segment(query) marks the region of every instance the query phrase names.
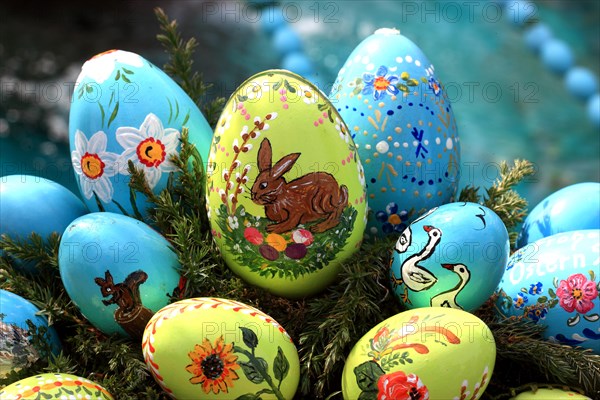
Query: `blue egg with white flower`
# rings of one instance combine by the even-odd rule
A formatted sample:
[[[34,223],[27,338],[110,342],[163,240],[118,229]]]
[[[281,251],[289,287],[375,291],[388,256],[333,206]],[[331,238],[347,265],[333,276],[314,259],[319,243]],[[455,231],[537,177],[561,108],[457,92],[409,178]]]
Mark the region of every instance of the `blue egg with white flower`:
[[[89,213],[73,221],[66,229],[61,238],[58,255],[58,261],[61,278],[68,295],[81,312],[93,325],[106,334],[115,334],[128,335],[133,338],[141,338],[146,325],[153,314],[171,302],[171,298],[181,295],[178,257],[169,242],[155,230],[141,221],[119,214],[108,212]]]
[[[172,159],[181,149],[180,139],[184,128],[189,129],[189,142],[194,144],[202,159],[206,161],[212,136],[212,129],[194,102],[174,81],[158,68],[137,54],[119,50],[112,50],[96,55],[85,63],[75,85],[69,120],[69,135],[72,163],[82,197],[90,210],[118,212],[128,215],[146,217],[147,201],[142,194],[132,194],[129,185],[130,175],[129,164],[144,172],[148,185],[156,194],[166,188],[170,176],[179,172]]]
[[[503,275],[509,255],[509,239],[507,230],[501,219],[489,208],[476,203],[462,202],[446,204],[432,209],[414,221],[403,230],[393,250],[390,268],[390,282],[395,295],[406,308],[433,307],[446,307],[474,311],[484,303],[495,291]]]
[[[534,207],[525,220],[517,241],[517,247],[523,247],[542,238],[564,232],[587,229],[600,229],[600,183],[594,182],[585,182],[568,186],[557,191],[544,199]]]
[[[46,317],[39,315],[40,309],[24,298],[8,291],[0,289],[0,378],[5,377],[10,371],[17,371],[28,366],[40,358],[49,356],[48,352],[55,355],[59,353],[62,347],[55,329],[49,325]],[[34,335],[45,344],[44,348],[34,345],[32,340]]]
[[[369,213],[365,236],[370,238],[397,235],[416,218],[429,209],[452,201],[456,193],[459,177],[460,145],[456,122],[450,102],[442,85],[437,77],[433,66],[417,45],[394,29],[379,29],[357,46],[340,70],[329,97],[345,122],[353,138],[364,166],[368,193]]]
[[[517,251],[510,257],[498,291],[497,310],[502,318],[511,317],[524,318],[545,328],[542,334],[546,339],[563,344],[588,348],[600,355],[600,276],[598,268],[600,253],[600,229],[583,229],[559,233],[531,242]]]

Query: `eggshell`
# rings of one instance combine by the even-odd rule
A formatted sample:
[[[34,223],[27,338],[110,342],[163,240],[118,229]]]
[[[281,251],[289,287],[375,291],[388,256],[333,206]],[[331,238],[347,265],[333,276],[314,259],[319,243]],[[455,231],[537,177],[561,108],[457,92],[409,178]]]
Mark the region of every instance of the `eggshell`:
[[[228,266],[244,280],[281,296],[292,297],[308,296],[322,290],[336,278],[341,263],[357,250],[362,239],[365,224],[366,204],[363,169],[354,145],[342,120],[327,98],[313,84],[286,70],[269,70],[251,77],[232,94],[217,124],[208,163],[207,196],[208,211],[214,238]]]
[[[453,110],[444,88],[436,76],[432,65],[417,45],[394,29],[380,29],[360,43],[351,54],[339,72],[329,97],[346,123],[358,149],[360,157],[364,164],[369,204],[368,222],[366,235],[370,237],[383,237],[389,234],[399,235],[406,226],[419,215],[431,208],[452,201],[457,189],[460,160],[460,144]]]
[[[522,247],[539,239],[563,232],[587,229],[600,229],[600,183],[592,182],[586,182],[568,186],[552,194],[543,200],[531,210],[524,223],[518,239],[518,247]]]
[[[6,234],[12,239],[25,240],[29,238],[32,233],[36,233],[45,240],[53,233],[61,234],[71,221],[87,213],[87,208],[78,197],[60,184],[41,177],[26,175],[11,175],[0,178],[0,221],[0,234]],[[31,272],[35,272],[35,264],[30,261],[15,260],[15,265]],[[1,249],[0,254],[5,253]]]
[[[600,354],[600,283],[598,266],[600,259],[600,229],[565,232],[540,239],[518,250],[510,258],[500,285],[498,303],[499,309],[503,315],[527,318],[546,327],[543,333],[545,338],[565,344],[592,349],[595,353]]]
[[[42,335],[50,351],[57,355],[60,351],[61,345],[54,327],[49,327],[46,318],[38,314],[40,310],[27,300],[13,293],[0,289],[0,378],[12,371],[17,371],[27,366],[42,357],[48,356],[48,354],[42,354],[31,344],[31,337],[35,334]],[[27,320],[37,326],[35,331],[30,330]]]
[[[157,194],[167,187],[169,176],[177,172],[177,168],[170,158],[180,151],[180,138],[183,127],[189,128],[189,141],[194,144],[202,159],[206,160],[212,134],[212,129],[193,101],[170,77],[139,55],[121,50],[111,50],[95,56],[85,63],[75,85],[69,120],[69,136],[72,161],[80,190],[86,204],[92,210],[145,215],[148,204],[141,193],[132,198],[129,186],[128,162],[132,161],[135,167],[144,171],[149,187]]]
[[[568,390],[564,390],[557,388],[538,388],[538,389],[530,391],[520,393],[509,400],[592,400],[591,398],[573,391]]]
[[[171,397],[179,399],[236,399],[240,398],[283,399],[292,399],[299,383],[300,369],[298,354],[292,340],[282,326],[261,311],[236,301],[216,298],[195,298],[182,300],[167,306],[154,315],[148,324],[144,333],[142,349],[148,367],[157,382]]]
[[[0,390],[0,398],[7,400],[35,399],[42,398],[48,399],[53,398],[68,399],[83,398],[91,400],[114,400],[113,396],[103,387],[87,379],[73,375],[58,373],[46,373],[20,380]]]
[[[503,275],[509,254],[509,240],[506,228],[500,218],[491,210],[478,204],[465,202],[446,204],[430,210],[407,227],[395,245],[390,270],[391,284],[398,299],[409,308],[436,306],[459,308],[469,311],[473,311],[483,304],[495,291]]]
[[[177,256],[172,250],[168,241],[154,230],[142,222],[119,214],[105,212],[89,214],[73,221],[63,234],[59,248],[58,260],[62,281],[69,296],[91,323],[106,334],[117,333],[134,337],[141,337],[148,321],[153,314],[170,302],[169,296],[176,294],[180,278],[178,271],[180,267]]]
[[[469,398],[478,399],[484,392],[491,378],[495,363],[496,349],[493,334],[483,321],[473,315],[461,310],[435,307],[406,311],[389,318],[374,327],[357,342],[347,358],[342,377],[342,388],[343,398],[347,400],[364,399],[447,399],[460,398],[466,392],[470,392]]]

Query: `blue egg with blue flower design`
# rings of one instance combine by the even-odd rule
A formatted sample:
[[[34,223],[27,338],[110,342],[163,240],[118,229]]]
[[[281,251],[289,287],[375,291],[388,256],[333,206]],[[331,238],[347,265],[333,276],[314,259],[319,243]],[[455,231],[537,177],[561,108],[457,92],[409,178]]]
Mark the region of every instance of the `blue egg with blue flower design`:
[[[372,238],[399,234],[416,218],[429,209],[452,201],[457,191],[460,157],[460,146],[456,123],[451,105],[442,85],[436,77],[433,66],[417,45],[394,29],[379,29],[357,46],[340,70],[329,97],[341,115],[358,149],[365,170],[369,207],[370,211],[365,236]]]
[[[536,324],[544,326],[543,336],[548,340],[563,344],[591,349],[600,355],[600,279],[598,267],[600,260],[600,229],[585,229],[559,233],[538,240],[528,244],[514,253],[509,260],[498,291],[497,311],[504,317],[515,317],[528,319]]]
[[[43,352],[49,352],[56,355],[61,351],[61,345],[54,327],[48,325],[47,318],[39,314],[41,310],[24,298],[8,291],[0,289],[0,378],[5,377],[9,372],[17,371],[28,366],[40,358],[49,356]],[[33,339],[34,334],[47,345],[47,349],[34,346]]]
[[[395,245],[390,267],[390,281],[396,297],[408,308],[431,307],[442,307],[462,309],[466,311],[473,311],[483,304],[495,291],[503,275],[509,255],[509,242],[508,233],[501,219],[491,210],[479,204],[463,202],[446,204],[432,209],[411,223],[403,232]]]
[[[524,223],[517,242],[517,247],[522,247],[541,239],[558,233],[586,229],[600,229],[600,183],[594,182],[585,182],[568,186],[557,191],[541,201],[529,214]]]
[[[129,186],[130,177],[129,164],[143,172],[149,188],[157,195],[167,187],[170,177],[180,172],[172,159],[182,150],[180,141],[184,127],[189,129],[189,142],[195,145],[200,157],[206,161],[212,137],[212,129],[194,102],[181,87],[161,70],[137,54],[120,50],[110,50],[93,57],[84,64],[75,85],[69,120],[69,136],[72,164],[83,200],[90,210],[115,212],[147,219],[146,209],[150,206],[143,195],[132,193]]]

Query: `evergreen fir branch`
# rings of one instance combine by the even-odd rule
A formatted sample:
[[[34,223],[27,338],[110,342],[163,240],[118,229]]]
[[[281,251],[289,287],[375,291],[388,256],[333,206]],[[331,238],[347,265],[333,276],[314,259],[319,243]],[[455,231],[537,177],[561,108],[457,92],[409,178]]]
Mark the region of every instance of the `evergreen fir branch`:
[[[532,369],[538,372],[542,379],[572,387],[581,387],[591,398],[600,398],[600,355],[593,354],[591,350],[563,345],[544,340],[540,337],[544,328],[531,321],[524,319],[509,318],[489,325],[493,332],[496,342],[499,366],[505,363],[525,369]],[[511,372],[515,375],[517,371],[513,368]]]
[[[299,338],[302,374],[300,390],[303,395],[311,394],[321,398],[339,381],[346,357],[358,339],[379,322],[397,311],[396,302],[392,298],[389,304],[381,303],[388,297],[389,289],[381,282],[387,282],[387,263],[392,244],[388,241],[381,241],[374,244],[365,244],[356,257],[343,265],[339,283],[329,288],[326,293],[308,301],[305,326]]]
[[[182,88],[205,114],[207,120],[211,126],[215,126],[225,102],[224,98],[218,98],[209,103],[204,106],[201,104],[203,98],[212,85],[204,83],[201,74],[193,70],[193,57],[195,49],[198,45],[196,39],[192,37],[186,41],[182,39],[176,19],[171,21],[167,15],[161,8],[157,7],[154,11],[162,32],[156,36],[157,40],[161,43],[170,57],[169,61],[163,68],[165,72],[175,79]]]
[[[468,185],[462,189],[458,199],[459,202],[467,202],[478,203],[480,202],[479,187],[477,187],[470,185]]]
[[[20,240],[21,239],[12,238],[5,234],[0,235],[0,249],[16,259],[24,261],[29,265],[35,265],[36,268],[48,268],[58,269],[57,254],[58,256],[58,248],[60,241],[60,235],[56,233],[52,233],[49,237],[44,240],[39,234],[33,232],[28,238]]]

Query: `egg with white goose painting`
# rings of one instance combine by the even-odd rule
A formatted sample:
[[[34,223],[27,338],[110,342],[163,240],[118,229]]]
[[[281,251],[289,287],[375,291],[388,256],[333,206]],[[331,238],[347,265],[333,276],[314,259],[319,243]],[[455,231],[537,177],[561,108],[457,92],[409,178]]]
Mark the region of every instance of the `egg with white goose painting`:
[[[493,293],[502,277],[509,253],[509,242],[508,233],[502,221],[491,209],[475,203],[462,202],[446,204],[430,210],[406,228],[395,245],[390,268],[390,281],[397,298],[408,308],[429,307],[447,307],[473,311],[483,304]]]
[[[384,237],[388,235],[399,235],[409,223],[430,208],[452,201],[457,190],[460,156],[460,147],[457,126],[451,104],[436,74],[433,66],[418,46],[395,29],[379,29],[357,46],[340,70],[329,97],[347,125],[364,165],[369,205],[369,210],[366,237]]]

